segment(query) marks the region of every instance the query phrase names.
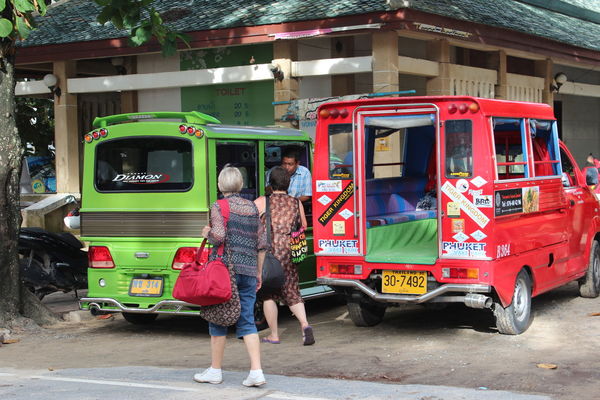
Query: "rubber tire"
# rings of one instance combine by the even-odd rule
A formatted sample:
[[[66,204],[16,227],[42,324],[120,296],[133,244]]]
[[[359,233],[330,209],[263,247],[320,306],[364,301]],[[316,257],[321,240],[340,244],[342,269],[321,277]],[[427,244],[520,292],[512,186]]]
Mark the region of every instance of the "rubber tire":
[[[600,294],[600,245],[598,241],[594,240],[592,243],[590,254],[590,258],[586,274],[579,282],[579,288],[580,296],[586,298],[597,298]]]
[[[137,325],[148,325],[154,322],[158,316],[158,314],[145,314],[129,313],[123,312],[122,315],[125,320],[130,323]]]
[[[500,334],[517,335],[526,331],[530,325],[532,320],[531,306],[532,302],[532,286],[531,279],[525,270],[521,270],[517,276],[515,283],[515,287],[511,304],[505,308],[499,303],[495,303],[493,312],[496,320],[496,326]]]
[[[382,320],[386,310],[386,306],[381,306],[370,304],[363,302],[348,302],[347,306],[350,318],[357,327],[367,327],[374,326],[380,323]]]

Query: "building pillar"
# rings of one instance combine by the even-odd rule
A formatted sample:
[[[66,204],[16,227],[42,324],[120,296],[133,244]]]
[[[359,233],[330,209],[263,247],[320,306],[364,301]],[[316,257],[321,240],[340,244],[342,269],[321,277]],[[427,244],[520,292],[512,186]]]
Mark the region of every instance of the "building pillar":
[[[273,42],[273,54],[274,58],[272,64],[277,65],[283,74],[283,79],[280,80],[275,77],[274,82],[274,102],[288,102],[298,98],[298,80],[291,75],[292,71],[292,61],[297,60],[298,55],[297,41],[293,40],[282,40]],[[293,127],[292,121],[285,118],[289,104],[279,104],[274,106],[274,119],[276,123],[284,126]]]
[[[138,112],[138,91],[122,91],[121,94],[121,113],[133,113]],[[137,58],[134,56],[125,58],[123,66],[125,70],[127,75],[137,74]]]
[[[54,100],[55,126],[55,156],[57,191],[59,193],[80,193],[80,147],[81,135],[79,131],[78,122],[77,95],[68,93],[67,79],[76,77],[76,61],[58,61],[54,63],[53,72],[56,76],[58,80],[57,86],[61,89],[60,96],[55,93]]]
[[[494,90],[496,99],[508,99],[508,89],[507,56],[505,50],[500,50],[490,54],[488,60],[488,68],[493,69],[497,71],[497,83]]]
[[[544,78],[544,88],[542,92],[542,102],[553,106],[554,100],[554,94],[551,90],[551,86],[553,83],[553,61],[550,59],[535,61],[535,74],[536,76]]]
[[[331,76],[331,80],[332,96],[341,96],[355,94],[355,78],[353,74],[346,74],[344,75],[335,75]],[[331,43],[331,54],[332,58],[345,58],[354,56],[354,38],[351,36],[332,38]]]
[[[427,56],[429,60],[439,62],[439,73],[437,77],[428,79],[426,87],[426,94],[432,96],[445,96],[453,94],[451,83],[449,66],[451,61],[450,56],[450,47],[449,42],[445,39],[440,39],[427,42]]]
[[[385,31],[383,32],[373,32],[372,37],[373,76],[373,93],[397,92],[399,89],[399,68],[398,35],[396,31]]]

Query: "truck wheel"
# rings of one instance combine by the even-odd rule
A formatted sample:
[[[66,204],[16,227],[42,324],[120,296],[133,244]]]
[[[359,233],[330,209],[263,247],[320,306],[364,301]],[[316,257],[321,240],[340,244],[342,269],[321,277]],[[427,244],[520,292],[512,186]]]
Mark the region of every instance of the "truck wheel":
[[[129,313],[123,312],[122,314],[124,319],[130,323],[137,325],[146,325],[150,324],[155,321],[159,314],[147,314]]]
[[[386,310],[386,306],[381,306],[364,302],[357,302],[353,301],[347,303],[348,312],[351,319],[356,326],[363,327],[370,327],[379,324],[382,320]]]
[[[503,334],[516,335],[520,334],[527,330],[531,322],[531,299],[532,285],[531,280],[526,271],[521,270],[517,277],[515,284],[514,292],[511,304],[505,308],[499,303],[494,303],[494,314],[498,331]]]
[[[592,247],[590,253],[590,258],[588,268],[586,274],[579,282],[579,288],[580,296],[586,298],[597,298],[600,294],[600,245],[598,241],[594,240],[592,243]]]

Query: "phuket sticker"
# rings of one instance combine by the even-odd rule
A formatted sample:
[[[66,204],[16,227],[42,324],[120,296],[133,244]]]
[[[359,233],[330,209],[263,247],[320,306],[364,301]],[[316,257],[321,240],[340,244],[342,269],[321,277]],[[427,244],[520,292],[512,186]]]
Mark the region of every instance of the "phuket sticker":
[[[326,195],[324,195],[318,198],[319,203],[320,203],[325,206],[331,202],[332,200],[331,198]]]
[[[351,198],[354,193],[354,183],[350,182],[332,203],[321,215],[318,220],[324,227],[333,217],[343,206],[347,200]]]
[[[487,181],[483,178],[480,176],[478,176],[474,178],[470,182],[478,188],[479,188],[487,183]]]
[[[480,257],[478,258],[486,257],[486,243],[460,242],[442,242],[442,250],[445,255],[456,257]]]
[[[469,187],[469,182],[465,179],[459,179],[456,183],[456,188],[459,192],[464,193],[468,191]]]
[[[319,239],[318,242],[318,246],[324,253],[333,254],[358,254],[358,240],[351,240],[323,239]]]
[[[342,181],[340,180],[317,180],[316,183],[316,192],[341,192],[342,190]]]
[[[441,188],[442,192],[447,195],[450,199],[459,204],[460,208],[482,228],[486,226],[489,222],[489,218],[478,208],[449,182],[447,181]]]

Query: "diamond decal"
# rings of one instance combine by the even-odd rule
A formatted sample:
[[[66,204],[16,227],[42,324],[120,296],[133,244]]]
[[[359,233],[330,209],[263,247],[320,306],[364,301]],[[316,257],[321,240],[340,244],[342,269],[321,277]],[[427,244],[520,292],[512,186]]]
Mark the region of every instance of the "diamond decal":
[[[326,205],[330,203],[332,200],[331,198],[326,195],[322,195],[318,200],[322,205]]]
[[[339,214],[345,219],[347,219],[354,215],[350,210],[346,209],[343,209]]]
[[[470,237],[462,232],[458,232],[457,234],[452,237],[459,242],[463,242],[469,238]]]
[[[471,234],[472,237],[478,241],[480,241],[486,238],[487,236],[482,231],[478,230]]]
[[[477,177],[472,179],[471,182],[474,185],[478,188],[479,188],[487,183],[487,181],[483,178],[481,176],[477,176]]]

